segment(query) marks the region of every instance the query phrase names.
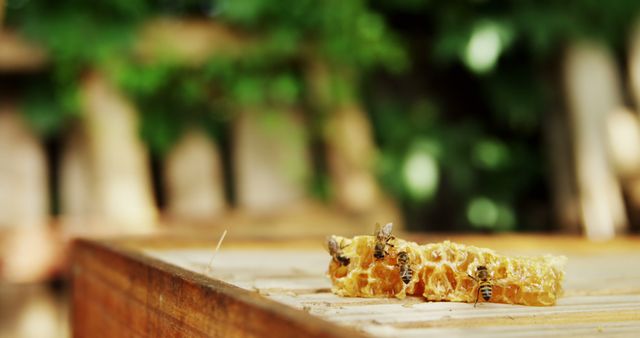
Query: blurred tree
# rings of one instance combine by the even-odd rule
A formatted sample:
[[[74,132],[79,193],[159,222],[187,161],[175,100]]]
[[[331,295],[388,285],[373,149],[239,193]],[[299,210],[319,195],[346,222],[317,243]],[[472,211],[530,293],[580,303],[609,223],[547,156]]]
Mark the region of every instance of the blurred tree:
[[[458,1],[400,0],[396,1],[226,0],[211,1],[195,0],[149,2],[142,0],[93,1],[63,0],[55,3],[8,1],[7,23],[42,43],[50,50],[51,68],[26,85],[28,94],[26,114],[37,128],[45,133],[55,133],[77,114],[77,79],[89,65],[109,70],[139,105],[142,118],[141,135],[155,153],[164,154],[190,125],[204,126],[215,139],[225,138],[225,128],[239,104],[300,106],[306,108],[316,144],[336,105],[356,99],[366,103],[380,151],[377,171],[385,189],[402,202],[412,228],[443,230],[541,230],[550,226],[545,154],[542,145],[543,123],[561,102],[554,73],[557,56],[567,41],[588,37],[599,39],[619,52],[625,45],[626,33],[638,14],[640,1],[624,0],[604,3],[596,0],[545,1]],[[257,38],[252,46],[237,55],[214,55],[197,64],[178,63],[170,56],[143,62],[132,52],[133,39],[144,21],[160,15],[194,17],[226,24],[243,35]],[[305,78],[306,64],[311,59],[322,60],[329,68],[329,91],[319,95]],[[316,174],[314,189],[321,196],[331,194],[324,171]],[[317,169],[326,170],[323,162]]]
[[[626,0],[608,4],[597,1],[492,1],[442,2],[423,0],[373,1],[373,8],[384,14],[391,30],[402,37],[411,58],[412,72],[396,76],[378,73],[366,83],[369,106],[383,154],[380,169],[382,180],[394,195],[403,202],[410,224],[417,228],[450,230],[452,224],[456,229],[513,230],[547,230],[551,222],[547,175],[549,168],[543,140],[547,131],[542,128],[551,115],[562,111],[562,89],[558,86],[557,63],[564,46],[570,41],[588,38],[601,41],[621,55],[626,43],[627,33],[638,16],[640,3]]]

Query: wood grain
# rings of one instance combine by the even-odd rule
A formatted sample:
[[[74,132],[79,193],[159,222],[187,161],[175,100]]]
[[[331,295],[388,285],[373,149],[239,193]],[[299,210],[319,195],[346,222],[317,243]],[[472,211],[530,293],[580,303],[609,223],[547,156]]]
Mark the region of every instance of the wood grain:
[[[132,337],[262,337],[276,335],[280,337],[335,337],[344,336],[359,337],[358,333],[323,321],[308,314],[266,299],[258,293],[247,291],[221,281],[215,280],[131,251],[104,244],[80,240],[75,246],[74,262],[72,275],[73,287],[73,306],[72,315],[74,336]]]
[[[74,304],[74,333],[81,336],[97,329],[117,335],[124,327],[131,336],[275,336],[307,336],[356,337],[366,335],[381,337],[443,337],[578,336],[583,337],[604,335],[632,336],[640,330],[640,240],[636,238],[625,238],[609,242],[594,243],[573,237],[524,236],[510,235],[493,237],[461,236],[448,239],[473,244],[479,243],[515,254],[552,252],[569,256],[565,286],[566,292],[557,305],[549,307],[533,307],[486,303],[475,308],[470,303],[426,302],[418,296],[401,300],[382,298],[343,298],[332,294],[326,272],[328,257],[319,238],[296,240],[229,241],[217,255],[210,270],[206,269],[213,253],[214,242],[207,241],[185,245],[177,238],[168,241],[129,239],[101,243],[81,242],[76,251]],[[435,239],[423,234],[414,237]],[[106,316],[106,322],[95,322]]]

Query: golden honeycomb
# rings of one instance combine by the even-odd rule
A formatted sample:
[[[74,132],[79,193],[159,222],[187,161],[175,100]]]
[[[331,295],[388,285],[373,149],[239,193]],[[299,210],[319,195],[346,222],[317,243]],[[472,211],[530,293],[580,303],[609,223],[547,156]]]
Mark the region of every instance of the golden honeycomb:
[[[447,241],[422,245],[396,238],[391,239],[386,247],[386,255],[380,259],[374,258],[375,236],[358,236],[351,238],[331,236],[340,247],[339,255],[348,258],[348,263],[332,259],[328,269],[332,284],[332,291],[337,295],[355,297],[396,297],[401,299],[408,295],[422,296],[431,301],[477,302],[479,280],[472,278],[475,274],[478,266],[486,266],[493,290],[490,302],[539,306],[554,305],[562,292],[561,282],[564,276],[563,268],[567,257],[549,255],[537,257],[508,257],[497,253],[492,250],[459,244]],[[406,252],[412,273],[411,279],[406,284],[402,281],[398,256],[399,252]],[[479,297],[478,302],[484,302],[483,297]]]

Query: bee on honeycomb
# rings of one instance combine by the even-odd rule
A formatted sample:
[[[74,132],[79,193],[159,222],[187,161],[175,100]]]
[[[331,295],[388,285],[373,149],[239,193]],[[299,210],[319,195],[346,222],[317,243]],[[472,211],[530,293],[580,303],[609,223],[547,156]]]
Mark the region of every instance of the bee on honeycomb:
[[[422,296],[429,301],[448,301],[473,303],[480,301],[537,306],[554,305],[562,292],[561,282],[564,276],[563,267],[566,261],[565,256],[511,257],[498,254],[492,250],[459,244],[447,241],[422,245],[397,238],[393,238],[393,246],[389,246],[385,255],[381,259],[375,258],[376,236],[358,236],[351,238],[332,236],[331,240],[341,244],[341,255],[348,259],[349,264],[342,264],[334,259],[329,263],[329,276],[332,282],[332,290],[336,295],[354,297],[396,297],[401,299],[408,295]],[[486,270],[487,277],[491,280],[491,292],[488,301],[484,296],[478,299],[478,294],[481,283],[469,276],[475,276],[479,267]],[[407,275],[406,266],[411,266],[411,274]]]

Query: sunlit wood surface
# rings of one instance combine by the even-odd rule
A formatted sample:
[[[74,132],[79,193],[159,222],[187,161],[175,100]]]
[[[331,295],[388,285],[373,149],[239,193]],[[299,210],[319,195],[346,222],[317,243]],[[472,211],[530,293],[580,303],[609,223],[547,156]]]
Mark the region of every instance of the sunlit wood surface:
[[[640,238],[626,238],[597,243],[571,237],[525,236],[503,236],[493,237],[459,236],[449,238],[467,244],[490,247],[508,254],[563,254],[569,257],[565,284],[566,292],[557,305],[550,307],[532,307],[484,303],[475,308],[469,303],[426,302],[417,297],[403,300],[345,298],[337,297],[330,292],[330,283],[325,274],[329,257],[322,247],[323,239],[319,236],[294,239],[241,239],[230,234],[217,255],[212,257],[218,234],[209,234],[186,240],[162,238],[142,238],[102,242],[82,242],[77,246],[73,272],[74,294],[73,332],[79,334],[100,330],[108,336],[152,336],[178,334],[197,336],[269,336],[275,331],[280,336],[356,337],[361,336],[399,337],[410,336],[474,337],[519,336],[634,336],[640,328]],[[410,236],[420,242],[441,240],[450,236]],[[213,257],[212,269],[206,268]]]

